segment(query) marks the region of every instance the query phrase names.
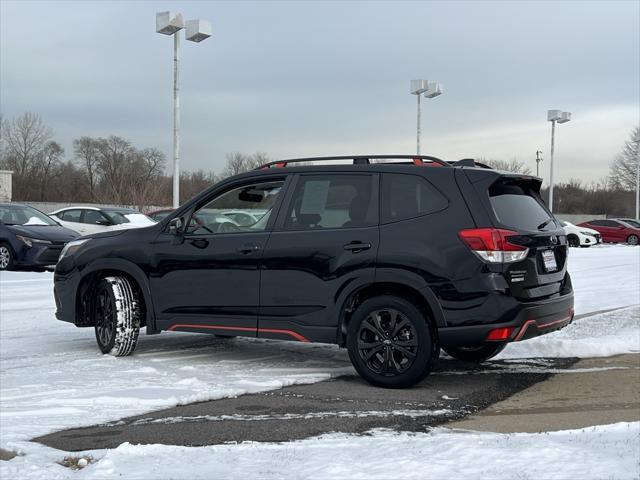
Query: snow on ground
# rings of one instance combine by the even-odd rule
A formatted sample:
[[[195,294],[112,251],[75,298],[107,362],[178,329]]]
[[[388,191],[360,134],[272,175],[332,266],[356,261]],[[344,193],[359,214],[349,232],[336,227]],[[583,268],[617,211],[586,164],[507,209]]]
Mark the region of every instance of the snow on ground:
[[[471,432],[438,428],[426,433],[410,434],[379,430],[368,436],[334,434],[282,444],[250,443],[204,447],[187,447],[156,445],[133,445],[125,443],[113,450],[86,452],[94,461],[78,473],[54,463],[58,458],[51,456],[45,465],[35,465],[29,456],[16,458],[10,462],[3,462],[3,478],[24,478],[26,472],[31,478],[52,479],[71,477],[84,480],[114,478],[122,474],[129,479],[167,479],[287,478],[308,479],[345,478],[386,479],[390,478],[547,479],[637,479],[640,475],[640,422],[591,427],[583,429],[533,434],[526,433],[506,434]]]
[[[329,345],[315,345],[247,339],[223,340],[205,335],[166,333],[155,336],[142,336],[133,357],[117,358],[100,354],[91,329],[81,329],[55,320],[51,273],[1,272],[0,280],[0,447],[24,452],[27,456],[0,464],[1,478],[16,478],[5,474],[18,465],[32,465],[34,475],[42,473],[47,459],[59,459],[59,452],[28,442],[30,438],[61,429],[95,424],[174,405],[280,388],[287,385],[321,381],[334,376],[354,373],[345,351]],[[579,320],[562,331],[507,347],[502,356],[512,357],[609,355],[639,350],[640,336],[640,247],[603,246],[586,249],[572,249],[568,260],[576,296],[576,313],[580,315],[607,309],[636,306]],[[136,455],[160,453],[164,447],[138,447],[139,451],[126,446],[109,453],[103,464],[125,465],[127,454],[135,464]],[[266,453],[270,447],[247,447],[227,447],[237,459],[253,448],[264,448]],[[410,441],[402,436],[393,436],[389,449]],[[348,440],[333,438],[329,444],[343,445]],[[426,463],[422,457],[409,456],[408,461]],[[283,447],[281,453],[301,451],[295,447]],[[378,435],[356,442],[377,442]],[[315,444],[321,456],[326,442]],[[197,459],[206,449],[194,454],[194,462],[207,461]],[[327,447],[327,458],[336,454],[332,447]],[[606,429],[592,435],[606,437]],[[495,437],[494,442],[512,441]],[[266,469],[265,475],[280,471]],[[291,464],[298,455],[292,453]],[[432,436],[423,440],[428,445]]]

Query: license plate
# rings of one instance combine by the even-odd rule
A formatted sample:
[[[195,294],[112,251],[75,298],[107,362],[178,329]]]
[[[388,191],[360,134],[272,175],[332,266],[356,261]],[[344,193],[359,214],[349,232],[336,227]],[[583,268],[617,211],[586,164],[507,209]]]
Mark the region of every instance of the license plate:
[[[557,270],[557,265],[555,255],[553,250],[546,250],[542,252],[542,257],[544,265],[546,271],[549,272]]]

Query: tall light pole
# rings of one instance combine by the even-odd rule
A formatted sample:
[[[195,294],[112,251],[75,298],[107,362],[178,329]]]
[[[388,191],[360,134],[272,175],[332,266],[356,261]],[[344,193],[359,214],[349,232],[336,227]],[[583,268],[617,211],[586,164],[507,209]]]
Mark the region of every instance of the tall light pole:
[[[173,36],[174,40],[173,65],[173,207],[178,209],[179,203],[179,188],[180,170],[179,166],[180,158],[180,109],[179,86],[180,48],[180,40],[179,31],[185,28],[185,24],[182,13],[166,11],[156,13],[156,32],[161,34]],[[212,35],[212,27],[210,22],[201,20],[188,20],[186,23],[186,31],[185,36],[186,40],[192,41],[198,43],[208,38]]]
[[[640,127],[636,131],[636,132],[633,140],[636,146],[636,195],[635,212],[635,216],[636,220],[640,220]]]
[[[558,110],[548,110],[547,120],[552,123],[551,138],[550,161],[550,177],[549,200],[549,209],[553,214],[553,202],[554,180],[554,154],[555,130],[556,122],[560,124],[565,123],[571,120],[571,113]]]
[[[435,98],[443,93],[442,86],[436,82],[430,82],[427,80],[417,79],[419,80],[411,80],[410,87],[410,94],[416,95],[417,99],[417,154],[420,155],[421,125],[421,104],[420,97],[424,94],[425,98]]]

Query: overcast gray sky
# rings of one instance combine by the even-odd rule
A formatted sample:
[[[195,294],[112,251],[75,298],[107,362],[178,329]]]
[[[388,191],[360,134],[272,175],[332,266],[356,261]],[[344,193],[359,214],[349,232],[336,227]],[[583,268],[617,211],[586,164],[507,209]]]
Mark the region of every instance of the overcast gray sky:
[[[640,119],[640,1],[506,2],[209,2],[109,1],[37,2],[0,0],[0,110],[5,118],[31,111],[41,114],[71,157],[73,139],[83,135],[102,136],[113,134],[128,138],[139,147],[156,146],[171,159],[172,38],[155,33],[155,11],[178,9],[188,18],[210,19],[215,35],[201,44],[183,42],[182,83],[182,168],[221,170],[226,151],[265,152],[274,158],[359,153],[413,153],[415,149],[415,98],[408,93],[411,78],[427,78],[442,82],[446,94],[423,103],[423,152],[449,159],[479,157],[522,160],[535,170],[535,151],[541,149],[548,160],[550,132],[545,110],[555,108],[572,111],[574,120],[559,127],[556,144],[557,178],[596,180],[608,174],[608,166]],[[548,161],[543,162],[543,173],[548,177]]]

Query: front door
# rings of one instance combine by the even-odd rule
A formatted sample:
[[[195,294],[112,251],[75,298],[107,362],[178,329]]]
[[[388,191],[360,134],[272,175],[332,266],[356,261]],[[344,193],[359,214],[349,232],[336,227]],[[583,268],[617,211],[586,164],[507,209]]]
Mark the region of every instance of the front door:
[[[266,248],[262,265],[259,324],[259,336],[291,340],[325,342],[335,342],[339,317],[338,312],[345,293],[357,287],[374,281],[376,256],[379,242],[378,219],[378,176],[374,174],[300,174],[287,193],[286,207],[282,209]]]
[[[176,235],[168,232],[160,234],[154,249],[150,275],[151,288],[158,326],[164,330],[189,331],[238,335],[256,336],[259,293],[260,262],[279,203],[280,192],[284,185],[283,177],[235,185],[197,204],[192,215],[184,215],[186,226],[181,234]],[[224,213],[228,211],[245,211],[252,214],[257,220],[254,224],[240,225]]]

